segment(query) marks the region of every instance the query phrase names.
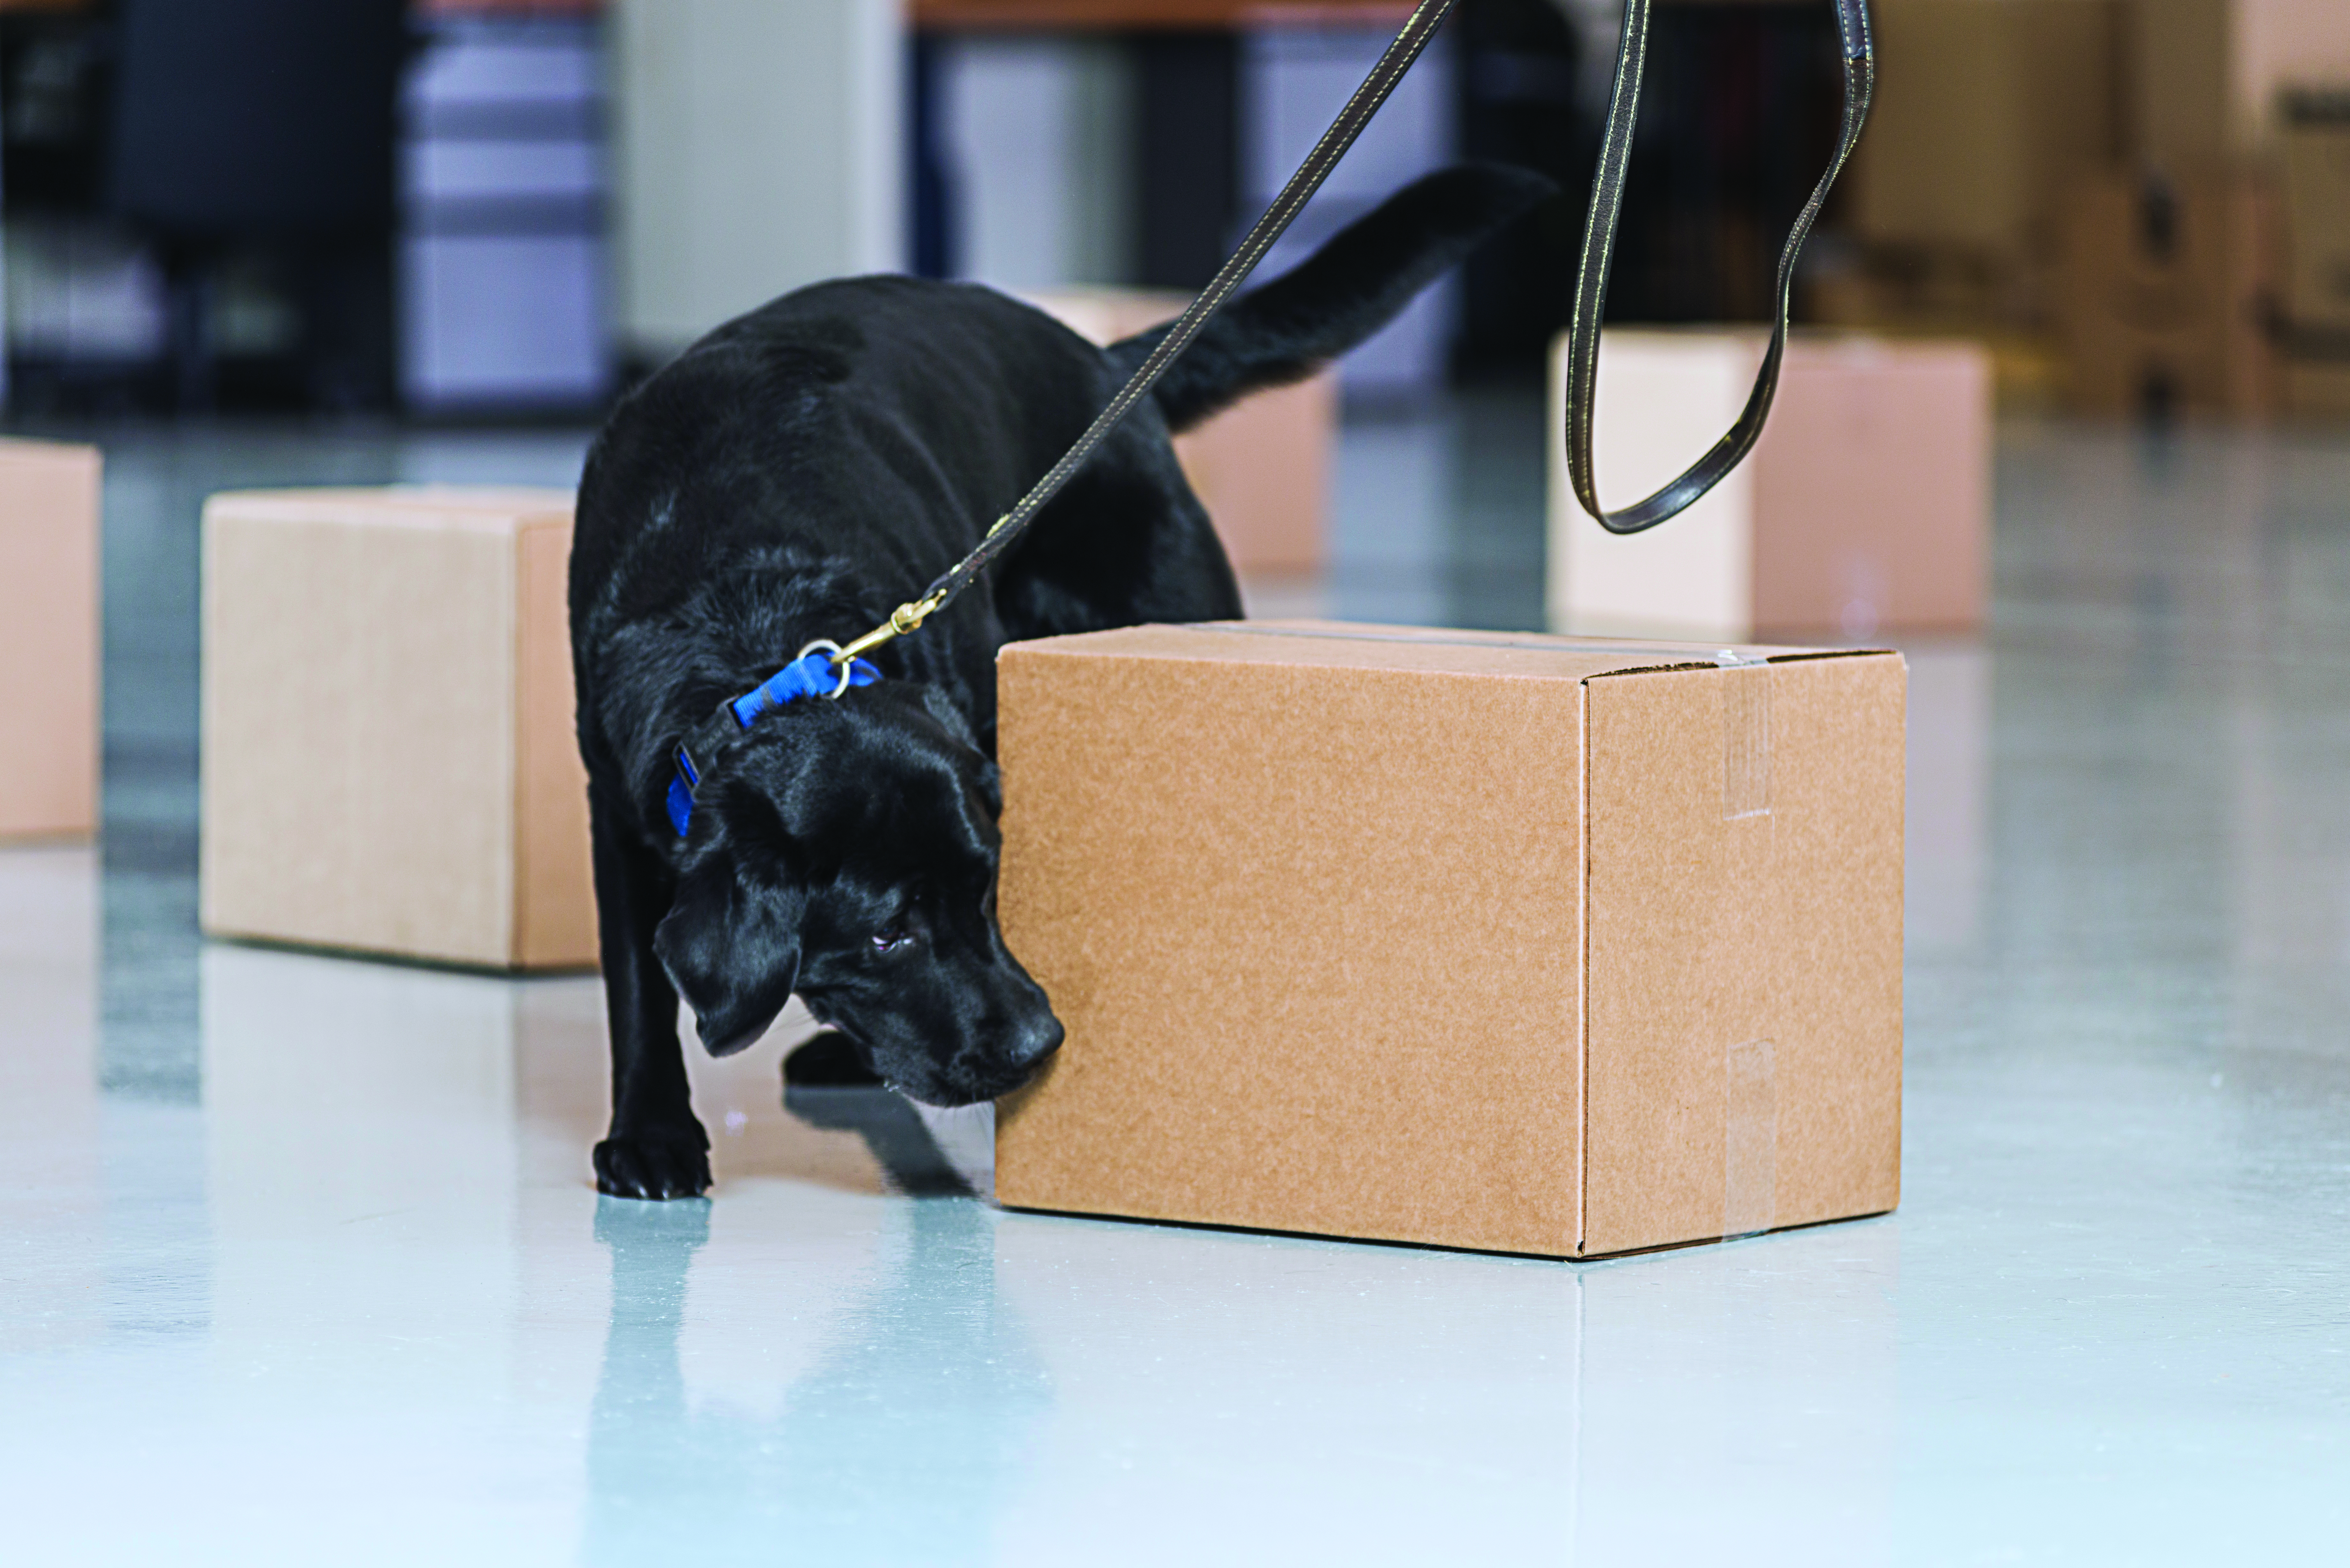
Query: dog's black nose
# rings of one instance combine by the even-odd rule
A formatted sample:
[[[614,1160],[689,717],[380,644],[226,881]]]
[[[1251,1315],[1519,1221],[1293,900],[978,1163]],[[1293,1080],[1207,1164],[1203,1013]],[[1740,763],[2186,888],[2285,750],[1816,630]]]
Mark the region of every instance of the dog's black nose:
[[[1007,1055],[1011,1063],[1024,1072],[1039,1067],[1065,1042],[1066,1031],[1058,1020],[1048,1013],[1040,1019],[1018,1026],[1008,1043]]]

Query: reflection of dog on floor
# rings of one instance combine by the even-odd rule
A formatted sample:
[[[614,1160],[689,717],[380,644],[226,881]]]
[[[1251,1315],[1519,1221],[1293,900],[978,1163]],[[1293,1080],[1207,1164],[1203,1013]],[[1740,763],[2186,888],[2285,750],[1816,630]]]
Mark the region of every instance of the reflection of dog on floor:
[[[711,1229],[707,1203],[643,1204],[598,1199],[593,1233],[610,1252],[610,1321],[588,1425],[580,1561],[593,1568],[636,1568],[659,1560],[710,1563],[763,1560],[785,1542],[814,1562],[945,1564],[990,1560],[998,1512],[1016,1489],[1020,1456],[1048,1413],[1053,1388],[1034,1341],[997,1288],[993,1215],[978,1202],[945,1200],[897,1204],[884,1214],[866,1280],[820,1314],[784,1314],[763,1330],[786,1353],[794,1336],[813,1352],[776,1412],[763,1414],[723,1391],[695,1398],[680,1345],[693,1308],[688,1276]],[[912,1114],[884,1090],[858,1092]]]
[[[1338,234],[1300,267],[1230,304],[984,579],[920,632],[876,649],[877,683],[777,707],[707,747],[684,831],[666,809],[680,742],[814,641],[861,634],[963,554],[1070,445],[1159,338],[1158,331],[1098,349],[1037,310],[982,287],[885,276],[828,282],[788,296],[714,331],[625,399],[588,455],[571,560],[570,612],[613,1063],[613,1123],[594,1160],[603,1192],[643,1198],[687,1197],[709,1187],[708,1138],[692,1112],[674,1022],[679,993],[693,1006],[705,1046],[724,1054],[756,1040],[794,993],[851,1040],[865,1070],[916,1100],[948,1106],[992,1099],[1024,1082],[1063,1037],[1045,994],[1003,947],[992,908],[997,857],[993,656],[1005,641],[1149,622],[1236,618],[1241,608],[1232,573],[1169,440],[1255,389],[1302,379],[1388,322],[1423,286],[1553,187],[1530,172],[1469,165],[1421,180]]]

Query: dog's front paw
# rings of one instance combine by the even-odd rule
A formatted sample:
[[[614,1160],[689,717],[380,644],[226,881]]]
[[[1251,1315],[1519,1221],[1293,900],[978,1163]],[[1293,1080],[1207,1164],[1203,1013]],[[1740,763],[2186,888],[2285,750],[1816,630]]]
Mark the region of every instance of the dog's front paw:
[[[598,1143],[592,1153],[598,1191],[609,1196],[654,1200],[696,1198],[705,1194],[712,1184],[707,1147],[692,1137],[613,1137]]]

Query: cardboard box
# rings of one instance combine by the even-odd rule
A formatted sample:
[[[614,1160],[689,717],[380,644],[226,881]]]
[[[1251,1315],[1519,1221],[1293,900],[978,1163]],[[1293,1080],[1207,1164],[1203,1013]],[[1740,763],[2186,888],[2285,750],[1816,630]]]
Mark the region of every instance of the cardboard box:
[[[1325,524],[1335,452],[1338,408],[1337,372],[1327,369],[1305,381],[1256,393],[1175,440],[1175,449],[1187,478],[1207,510],[1236,570],[1244,576],[1305,575],[1319,571],[1325,556]],[[1090,340],[1103,346],[1180,316],[1191,297],[1178,293],[1101,288],[1049,292],[1026,297]]]
[[[2282,300],[2285,316],[2292,327],[2350,338],[2350,88],[2339,92],[2289,94],[2284,103],[2282,157],[2285,243]]]
[[[87,836],[98,826],[100,733],[99,659],[99,578],[100,454],[92,447],[0,438],[0,837]]]
[[[2268,325],[2275,271],[2275,206],[2272,192],[2251,179],[2210,173],[2179,180],[2106,177],[2081,183],[2068,206],[2060,303],[2070,402],[2079,411],[2106,416],[2265,414],[2275,401],[2276,361]]]
[[[1968,630],[1981,624],[1989,552],[1991,376],[1987,354],[1974,343],[1799,335],[1789,344],[1770,421],[1750,458],[1680,516],[1634,536],[1611,535],[1581,510],[1566,483],[1564,449],[1565,338],[1555,344],[1552,370],[1548,600],[1553,629],[1583,634],[1743,639],[1759,628],[1871,637],[1885,629]],[[1603,334],[1593,451],[1602,502],[1620,507],[1668,483],[1730,429],[1744,404],[1768,338],[1759,329],[1615,330]]]
[[[567,492],[394,488],[219,493],[205,505],[201,907],[205,932],[503,969],[573,968],[597,957],[584,772],[577,749],[565,587],[574,499]]]
[[[2286,361],[2283,371],[2282,406],[2285,411],[2297,420],[2327,423],[2350,422],[2350,360],[2295,359]]]
[[[2308,83],[2350,83],[2350,32],[2340,0],[2132,0],[2127,16],[2130,162],[2171,171],[2268,154],[2278,125],[2274,112],[2280,90]]]
[[[1951,247],[2005,267],[2029,265],[2050,254],[2065,191],[2077,176],[2110,164],[2122,152],[2116,136],[2123,10],[2106,0],[1881,0],[1871,9],[1879,70],[1867,134],[1856,155],[1851,198],[1856,231],[1866,241],[1931,251]]]
[[[1069,1035],[1044,1075],[998,1106],[996,1196],[1011,1206],[1581,1258],[1888,1210],[1899,1197],[1904,665],[1890,653],[1686,648],[1298,622],[1140,628],[1007,646],[998,660],[1004,846],[999,904],[1006,941],[1051,996]]]

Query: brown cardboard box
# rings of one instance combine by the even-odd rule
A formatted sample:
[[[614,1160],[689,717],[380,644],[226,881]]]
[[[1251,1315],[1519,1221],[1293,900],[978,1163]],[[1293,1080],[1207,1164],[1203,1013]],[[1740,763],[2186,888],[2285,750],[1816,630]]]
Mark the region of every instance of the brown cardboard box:
[[[1235,569],[1244,576],[1304,575],[1317,571],[1323,563],[1326,516],[1337,426],[1336,371],[1326,370],[1305,381],[1259,392],[1175,440],[1176,452],[1190,483],[1208,511]],[[1033,302],[1091,341],[1105,345],[1171,319],[1189,304],[1189,296],[1154,291],[1097,288],[1055,291],[1029,296]]]
[[[397,489],[219,493],[205,507],[201,905],[206,932],[506,969],[575,968],[596,961],[584,771],[575,742],[565,583],[574,498],[564,491]]]
[[[1462,632],[1269,622],[1142,628],[1007,646],[998,661],[1004,845],[999,906],[1007,942],[1050,994],[1069,1036],[1043,1077],[998,1106],[996,1194],[1006,1205],[1580,1258],[1882,1211],[1898,1203],[1900,1116],[1904,667],[1898,655],[1758,649],[1679,648]]]
[[[1610,535],[1585,514],[1566,485],[1564,442],[1565,339],[1554,346],[1551,400],[1549,609],[1553,628],[1575,633],[1743,639],[1761,628],[1871,637],[1885,629],[1966,630],[1981,623],[1986,588],[1990,517],[1991,369],[1985,350],[1970,342],[1799,335],[1789,343],[1773,411],[1754,452],[1715,489],[1669,524],[1631,536]],[[1593,448],[1602,502],[1619,507],[1669,482],[1731,427],[1746,400],[1768,338],[1755,328],[1610,331],[1603,336]]]
[[[97,828],[99,740],[99,537],[101,459],[96,448],[0,438],[0,837],[84,836]]]
[[[2127,21],[2132,160],[2172,171],[2266,153],[2277,127],[2274,109],[2279,91],[2298,83],[2350,83],[2350,29],[2341,0],[2132,0]]]
[[[2267,325],[2274,272],[2274,198],[2249,178],[2210,174],[2176,181],[2137,181],[2110,175],[2078,186],[2068,207],[2060,304],[2072,404],[2082,412],[2129,416],[2148,411],[2258,416],[2272,407],[2277,369]]]
[[[2292,326],[2350,337],[2350,88],[2339,92],[2287,95],[2282,144],[2285,245],[2283,309]]]
[[[2282,403],[2286,411],[2296,419],[2331,423],[2350,422],[2350,360],[2292,359],[2284,364]]]
[[[2350,88],[2286,91],[2279,99],[2282,250],[2279,294],[2282,407],[2296,418],[2336,422],[2350,420]],[[2343,31],[2350,34],[2350,17],[2345,17]]]
[[[1952,248],[2011,269],[2048,255],[2066,188],[2074,178],[2116,159],[2122,8],[2105,0],[1881,0],[1872,8],[1879,71],[1868,131],[1856,154],[1852,201],[1856,231],[1867,241],[1930,252]]]

